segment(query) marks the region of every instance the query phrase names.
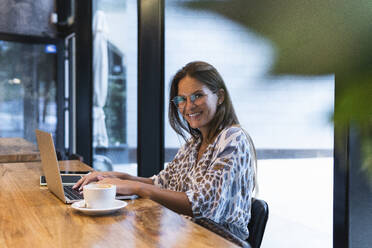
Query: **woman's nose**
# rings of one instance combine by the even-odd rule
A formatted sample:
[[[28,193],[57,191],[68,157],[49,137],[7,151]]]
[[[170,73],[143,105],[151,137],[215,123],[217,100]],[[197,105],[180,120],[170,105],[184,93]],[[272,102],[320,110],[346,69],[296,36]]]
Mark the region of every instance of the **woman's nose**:
[[[186,102],[185,109],[191,108],[190,109],[194,107],[195,105],[194,101],[192,101],[190,97],[188,97],[186,98]]]

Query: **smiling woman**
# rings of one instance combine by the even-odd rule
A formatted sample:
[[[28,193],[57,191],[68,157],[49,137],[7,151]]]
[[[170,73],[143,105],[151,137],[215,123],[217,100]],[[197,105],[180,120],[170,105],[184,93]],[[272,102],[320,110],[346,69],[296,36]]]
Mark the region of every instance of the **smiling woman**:
[[[130,195],[136,194],[144,198],[149,198],[179,213],[197,218],[206,218],[222,225],[242,240],[246,240],[249,236],[248,225],[251,215],[251,204],[256,182],[256,155],[254,146],[249,136],[240,126],[223,79],[214,67],[207,63],[198,61],[189,63],[177,72],[172,81],[169,105],[170,109],[169,116],[170,123],[176,132],[185,138],[186,142],[179,150],[172,162],[158,174],[150,178],[142,178],[123,173],[113,172],[94,172],[81,179],[74,187],[81,187],[90,182],[108,183],[117,185],[117,193]],[[191,136],[188,140],[185,133]]]

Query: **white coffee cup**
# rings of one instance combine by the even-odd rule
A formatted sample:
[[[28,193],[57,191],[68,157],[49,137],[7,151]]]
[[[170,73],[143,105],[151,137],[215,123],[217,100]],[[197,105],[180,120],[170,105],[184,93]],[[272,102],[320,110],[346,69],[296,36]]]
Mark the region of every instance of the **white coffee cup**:
[[[87,208],[96,209],[104,209],[108,208],[113,207],[115,199],[116,193],[116,185],[108,184],[104,184],[90,183],[92,184],[85,185],[83,188],[83,193],[84,197],[85,205]]]

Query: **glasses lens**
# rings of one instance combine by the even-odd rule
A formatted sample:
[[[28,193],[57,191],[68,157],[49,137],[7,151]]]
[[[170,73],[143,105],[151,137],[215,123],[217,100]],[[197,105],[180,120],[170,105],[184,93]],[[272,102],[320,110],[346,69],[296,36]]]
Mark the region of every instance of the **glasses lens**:
[[[194,94],[190,96],[190,101],[194,103],[196,99],[200,98],[201,94],[197,93],[198,94]]]
[[[185,101],[184,97],[178,96],[174,97],[173,100],[174,104],[178,107],[184,103]]]

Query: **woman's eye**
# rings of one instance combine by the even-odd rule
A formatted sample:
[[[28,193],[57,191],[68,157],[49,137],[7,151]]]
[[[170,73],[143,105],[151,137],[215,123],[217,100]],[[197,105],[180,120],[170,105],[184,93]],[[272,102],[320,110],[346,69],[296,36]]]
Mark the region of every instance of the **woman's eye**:
[[[194,98],[197,99],[203,96],[202,94],[198,93],[194,95]]]

